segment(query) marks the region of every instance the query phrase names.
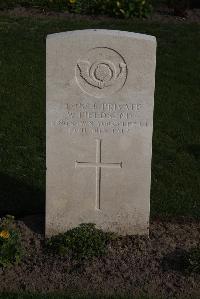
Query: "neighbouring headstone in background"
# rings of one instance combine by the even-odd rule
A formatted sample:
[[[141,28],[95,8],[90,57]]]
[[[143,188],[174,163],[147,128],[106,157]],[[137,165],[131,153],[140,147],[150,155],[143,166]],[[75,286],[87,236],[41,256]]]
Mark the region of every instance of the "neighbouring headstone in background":
[[[150,205],[151,162],[152,146],[153,113],[156,55],[156,39],[151,36],[128,32],[104,30],[83,30],[49,35],[47,39],[47,172],[46,207],[46,232],[48,236],[63,232],[82,223],[94,223],[103,230],[116,232],[123,235],[128,234],[148,234]]]

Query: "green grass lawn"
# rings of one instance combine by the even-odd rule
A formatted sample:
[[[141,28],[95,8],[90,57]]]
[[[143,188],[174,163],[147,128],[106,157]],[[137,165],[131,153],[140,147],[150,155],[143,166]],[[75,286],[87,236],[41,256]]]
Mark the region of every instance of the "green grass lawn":
[[[142,21],[119,21],[115,20],[95,21],[73,21],[65,19],[35,18],[19,18],[0,17],[0,83],[0,187],[0,214],[9,213],[16,215],[44,212],[45,192],[45,41],[47,34],[56,32],[88,28],[102,28],[123,30],[151,34],[157,37],[158,44],[154,125],[153,148],[151,201],[151,213],[152,217],[175,216],[186,216],[200,218],[200,125],[200,70],[200,25],[190,24],[163,24],[149,23]]]

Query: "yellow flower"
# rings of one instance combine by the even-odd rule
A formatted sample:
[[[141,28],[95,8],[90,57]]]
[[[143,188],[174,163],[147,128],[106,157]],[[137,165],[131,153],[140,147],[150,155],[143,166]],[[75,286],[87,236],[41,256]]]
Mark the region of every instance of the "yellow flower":
[[[0,237],[6,239],[8,239],[10,237],[10,233],[8,231],[4,230],[0,232]]]
[[[69,4],[73,4],[77,1],[75,0],[67,0],[71,3]]]

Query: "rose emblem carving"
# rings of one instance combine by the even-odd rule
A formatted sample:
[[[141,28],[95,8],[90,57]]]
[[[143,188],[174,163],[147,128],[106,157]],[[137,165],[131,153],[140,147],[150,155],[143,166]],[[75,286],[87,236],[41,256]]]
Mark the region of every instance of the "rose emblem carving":
[[[76,71],[76,76],[77,82],[80,88],[85,92],[91,95],[99,98],[108,96],[108,95],[112,94],[123,87],[127,77],[127,66],[124,59],[119,53],[112,49],[108,48],[94,48],[88,52],[85,58],[81,59],[77,62]]]

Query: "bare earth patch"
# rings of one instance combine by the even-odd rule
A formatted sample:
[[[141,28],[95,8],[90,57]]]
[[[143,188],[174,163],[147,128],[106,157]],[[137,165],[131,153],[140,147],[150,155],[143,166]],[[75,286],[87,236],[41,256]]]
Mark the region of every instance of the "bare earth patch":
[[[107,20],[113,20],[113,18],[111,18],[104,16],[89,16],[67,13],[69,12],[56,12],[44,10],[37,8],[33,8],[17,7],[13,9],[10,9],[0,10],[0,16],[19,17],[37,17],[42,18],[46,17],[53,18],[65,18],[71,20]],[[200,23],[200,9],[198,9],[188,10],[187,15],[187,17],[185,18],[178,17],[173,15],[172,11],[166,8],[162,8],[158,10],[153,12],[147,19],[143,19],[144,22],[148,22],[171,23]],[[135,19],[130,20],[130,22],[134,21],[138,21],[140,19],[135,18]]]
[[[200,244],[200,222],[189,222],[175,223],[164,221],[155,221],[151,223],[150,238],[134,236],[122,237],[113,241],[109,245],[108,252],[106,256],[99,258],[94,258],[90,261],[78,262],[70,258],[70,256],[62,257],[45,253],[43,235],[40,231],[43,224],[43,218],[39,216],[31,216],[17,222],[22,235],[23,243],[27,253],[20,264],[4,270],[0,268],[0,288],[1,292],[34,292],[38,293],[61,292],[84,294],[123,294],[128,294],[135,295],[144,294],[167,298],[200,298],[200,274],[194,273],[187,273],[169,266],[166,267],[163,262],[166,257],[171,255],[176,259],[176,254],[182,250],[188,250]]]

